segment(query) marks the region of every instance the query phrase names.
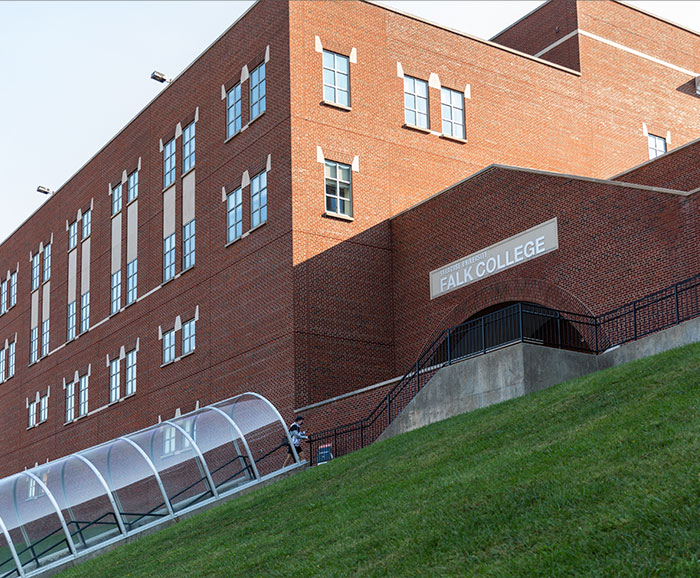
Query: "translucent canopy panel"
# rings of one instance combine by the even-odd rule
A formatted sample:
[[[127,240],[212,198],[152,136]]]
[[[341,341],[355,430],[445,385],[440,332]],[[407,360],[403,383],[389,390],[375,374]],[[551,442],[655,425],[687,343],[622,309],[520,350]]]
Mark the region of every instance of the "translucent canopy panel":
[[[279,413],[270,402],[258,394],[246,393],[103,444],[0,480],[0,578],[11,576],[30,576],[67,559],[78,557],[131,534],[173,518],[179,512],[196,508],[275,474],[282,469],[288,452],[289,433]],[[301,464],[297,455],[290,469]]]

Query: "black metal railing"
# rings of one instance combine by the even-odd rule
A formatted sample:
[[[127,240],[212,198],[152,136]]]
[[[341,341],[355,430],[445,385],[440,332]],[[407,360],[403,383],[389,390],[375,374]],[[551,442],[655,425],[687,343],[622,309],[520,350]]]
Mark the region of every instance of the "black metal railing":
[[[365,418],[310,435],[310,460],[313,465],[319,447],[331,447],[330,453],[336,457],[357,450],[374,442],[440,368],[515,343],[529,343],[569,350],[598,354],[612,347],[632,341],[700,315],[700,274],[596,317],[555,310],[533,304],[517,303],[443,331],[423,352],[406,374],[382,399],[370,414]]]

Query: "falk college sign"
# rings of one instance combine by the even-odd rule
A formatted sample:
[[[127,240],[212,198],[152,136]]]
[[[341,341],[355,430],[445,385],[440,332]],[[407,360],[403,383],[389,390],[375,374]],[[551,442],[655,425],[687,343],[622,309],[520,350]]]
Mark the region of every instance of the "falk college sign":
[[[558,249],[558,232],[557,221],[556,217],[548,221],[477,252],[453,262],[430,273],[430,289],[431,299],[435,298],[497,273],[541,256]]]

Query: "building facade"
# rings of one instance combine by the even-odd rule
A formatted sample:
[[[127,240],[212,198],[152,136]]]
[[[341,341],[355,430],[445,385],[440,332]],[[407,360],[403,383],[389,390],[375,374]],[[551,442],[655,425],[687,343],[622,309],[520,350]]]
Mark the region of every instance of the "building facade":
[[[0,247],[0,349],[3,475],[34,465],[249,390],[265,395],[288,418],[294,410],[401,375],[433,333],[496,304],[521,299],[582,312],[600,312],[700,271],[697,251],[687,250],[697,230],[697,146],[689,143],[700,135],[700,98],[695,87],[700,68],[700,36],[618,2],[551,0],[489,42],[460,34],[371,3],[260,0],[72,177]],[[556,217],[561,239],[558,251],[430,300],[428,272]],[[364,402],[354,395],[319,414],[317,426],[359,410]],[[611,181],[610,177],[674,148],[678,149]]]

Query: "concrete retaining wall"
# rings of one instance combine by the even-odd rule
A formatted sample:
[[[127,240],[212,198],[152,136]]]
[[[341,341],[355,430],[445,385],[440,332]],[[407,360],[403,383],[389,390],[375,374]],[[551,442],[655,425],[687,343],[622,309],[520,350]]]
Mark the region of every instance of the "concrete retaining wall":
[[[517,397],[596,371],[645,357],[687,344],[700,341],[700,317],[610,350],[597,356],[522,343],[517,344],[443,368],[436,373],[428,383],[380,436],[380,440],[472,410]]]

